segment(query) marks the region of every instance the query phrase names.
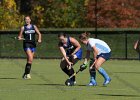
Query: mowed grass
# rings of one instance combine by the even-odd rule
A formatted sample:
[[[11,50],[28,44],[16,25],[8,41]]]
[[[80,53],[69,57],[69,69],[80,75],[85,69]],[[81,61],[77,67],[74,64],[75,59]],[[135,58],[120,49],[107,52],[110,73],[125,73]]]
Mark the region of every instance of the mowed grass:
[[[24,59],[0,59],[0,100],[140,100],[140,62],[138,61],[131,60],[127,61],[123,60],[111,60],[105,63],[103,67],[104,67],[109,74],[112,79],[111,83],[106,87],[101,86],[104,80],[101,76],[102,75],[97,74],[97,78],[98,86],[94,87],[91,87],[85,86],[89,81],[89,76],[88,69],[87,69],[83,72],[78,74],[77,77],[77,85],[75,86],[69,87],[64,85],[65,80],[68,78],[61,70],[59,67],[60,60],[49,60],[35,59],[32,66],[32,73],[31,71],[32,79],[30,80],[23,80],[21,77],[23,73],[24,67],[26,60]],[[75,70],[77,70],[78,69],[80,64],[82,64],[82,61],[79,61],[75,66]]]

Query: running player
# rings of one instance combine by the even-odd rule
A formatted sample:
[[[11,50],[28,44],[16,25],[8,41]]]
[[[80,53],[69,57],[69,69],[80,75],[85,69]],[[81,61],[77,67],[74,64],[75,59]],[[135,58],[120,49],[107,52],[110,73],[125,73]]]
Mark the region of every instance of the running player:
[[[110,83],[111,79],[105,70],[101,67],[103,63],[109,59],[111,55],[111,50],[107,44],[103,41],[98,39],[90,38],[89,39],[90,33],[84,32],[86,33],[82,33],[79,37],[80,41],[84,44],[85,44],[87,49],[86,56],[85,60],[83,64],[87,64],[89,59],[90,59],[90,52],[93,52],[93,55],[94,61],[90,66],[89,70],[90,74],[90,83],[87,85],[91,86],[95,86],[97,85],[96,78],[96,70],[103,76],[105,80],[103,84],[104,85],[106,85]]]
[[[23,48],[27,56],[27,62],[25,67],[25,71],[23,75],[23,79],[31,79],[30,72],[33,59],[35,50],[36,48],[36,43],[35,35],[37,32],[38,36],[38,41],[36,42],[40,43],[41,43],[41,34],[38,29],[35,25],[31,24],[31,20],[30,16],[26,16],[24,20],[25,20],[25,25],[21,27],[18,37],[18,40],[23,40]]]
[[[67,36],[66,34],[62,33],[61,32],[58,36],[58,37],[60,41],[58,45],[61,52],[63,56],[62,60],[61,61],[60,66],[63,72],[65,72],[68,76],[72,76],[70,75],[74,74],[74,72],[73,65],[77,63],[79,59],[80,60],[82,57],[82,51],[81,46],[77,40],[75,38]],[[75,75],[71,80],[74,84],[76,83],[75,79]]]

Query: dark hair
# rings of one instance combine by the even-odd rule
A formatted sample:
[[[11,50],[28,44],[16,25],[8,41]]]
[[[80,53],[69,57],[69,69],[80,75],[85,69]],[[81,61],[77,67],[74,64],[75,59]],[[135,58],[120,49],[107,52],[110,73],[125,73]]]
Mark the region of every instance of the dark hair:
[[[64,37],[68,36],[63,32],[62,32],[58,34],[58,37],[64,36]]]
[[[81,40],[85,40],[89,38],[90,37],[90,33],[89,32],[85,32],[81,34],[80,33],[79,39]]]
[[[24,21],[26,17],[29,17],[30,19],[32,18],[28,15],[27,15],[24,17]]]

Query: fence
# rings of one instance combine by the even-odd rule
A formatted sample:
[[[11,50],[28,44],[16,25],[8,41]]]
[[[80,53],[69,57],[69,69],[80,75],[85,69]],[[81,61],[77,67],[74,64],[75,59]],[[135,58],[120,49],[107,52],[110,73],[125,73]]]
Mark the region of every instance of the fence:
[[[43,39],[42,37],[43,42],[37,46],[37,50],[35,56],[37,58],[60,58],[61,56],[61,54],[58,48],[58,41],[57,34],[60,32],[65,32],[69,35],[74,37],[78,39],[79,34],[83,32],[87,31],[91,33],[91,37],[96,37],[103,40],[108,43],[112,50],[112,57],[110,58],[117,59],[138,59],[139,57],[139,56],[133,48],[133,46],[136,40],[139,39],[140,34],[139,36],[140,29],[98,29],[95,33],[95,29],[91,28],[81,29],[68,29],[64,28],[66,29],[40,29],[42,34]],[[14,40],[14,37],[18,35],[19,30],[7,30],[5,31],[0,31],[0,58],[25,58],[26,56],[24,53],[22,46],[22,41],[20,41]],[[85,50],[82,44],[83,51],[85,51]],[[83,55],[84,58],[85,54],[85,52]]]

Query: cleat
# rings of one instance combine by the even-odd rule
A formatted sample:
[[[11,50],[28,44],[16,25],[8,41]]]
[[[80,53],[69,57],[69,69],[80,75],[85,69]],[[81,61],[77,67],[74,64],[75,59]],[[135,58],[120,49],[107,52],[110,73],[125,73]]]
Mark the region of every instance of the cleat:
[[[105,81],[103,84],[103,86],[105,86],[111,82],[111,78],[110,78],[106,80]]]
[[[23,74],[22,78],[25,79],[26,79],[26,74]]]
[[[91,82],[86,86],[97,86],[97,83],[93,82]]]
[[[76,85],[76,81],[74,81],[74,85]]]
[[[29,74],[27,74],[26,79],[31,79],[31,75]]]
[[[21,77],[24,79],[31,79],[31,75],[29,74],[25,74]]]
[[[65,85],[68,86],[74,86],[74,82],[69,79],[68,78],[65,82]]]

